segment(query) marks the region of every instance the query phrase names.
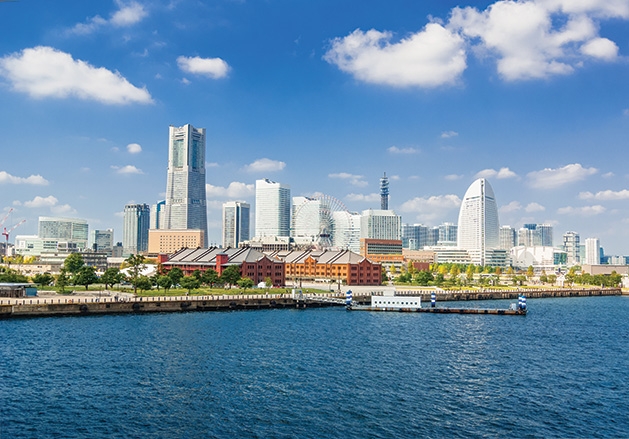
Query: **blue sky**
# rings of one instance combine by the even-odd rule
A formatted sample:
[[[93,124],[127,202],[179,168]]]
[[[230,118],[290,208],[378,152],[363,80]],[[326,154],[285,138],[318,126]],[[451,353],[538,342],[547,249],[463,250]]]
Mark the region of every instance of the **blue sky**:
[[[311,2],[293,0],[137,1],[64,1],[24,0],[0,3],[0,149],[0,211],[13,210],[5,226],[27,219],[13,234],[36,234],[38,215],[86,218],[92,228],[115,228],[117,240],[122,240],[122,211],[126,202],[153,204],[164,197],[166,181],[168,125],[206,127],[209,243],[221,243],[221,203],[232,199],[253,202],[254,180],[265,177],[291,185],[292,196],[322,193],[336,197],[353,211],[379,207],[378,184],[383,171],[390,175],[390,205],[406,222],[431,225],[456,221],[461,198],[472,181],[481,175],[489,179],[497,198],[501,224],[517,227],[530,222],[554,224],[556,246],[566,230],[578,231],[582,238],[599,237],[608,254],[629,254],[629,171],[626,158],[629,135],[629,0],[544,0],[509,2],[326,0]]]

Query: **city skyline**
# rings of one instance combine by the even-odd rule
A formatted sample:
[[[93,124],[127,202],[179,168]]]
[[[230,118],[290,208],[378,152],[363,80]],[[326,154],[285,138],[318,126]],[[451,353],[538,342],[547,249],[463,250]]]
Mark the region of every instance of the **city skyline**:
[[[379,180],[385,172],[389,180],[389,208],[402,216],[403,223],[434,225],[456,221],[465,188],[477,178],[489,178],[496,194],[501,225],[551,224],[555,231],[555,246],[566,231],[577,231],[583,239],[598,237],[607,254],[629,254],[629,178],[622,159],[629,134],[629,62],[629,2],[546,0],[514,2],[347,2],[347,9],[327,0],[308,5],[277,1],[260,4],[245,1],[177,2],[68,2],[64,8],[52,8],[41,0],[0,3],[0,20],[5,37],[0,40],[0,113],[7,135],[0,142],[4,154],[0,174],[0,210],[14,209],[5,226],[28,220],[11,234],[36,235],[38,216],[84,217],[93,229],[115,229],[115,241],[122,241],[123,207],[128,204],[154,204],[166,198],[167,126],[189,124],[207,128],[206,186],[208,210],[208,243],[221,243],[223,202],[238,200],[254,203],[256,179],[267,178],[290,185],[292,196],[330,195],[342,201],[353,212],[380,206]],[[521,26],[508,25],[516,17]]]

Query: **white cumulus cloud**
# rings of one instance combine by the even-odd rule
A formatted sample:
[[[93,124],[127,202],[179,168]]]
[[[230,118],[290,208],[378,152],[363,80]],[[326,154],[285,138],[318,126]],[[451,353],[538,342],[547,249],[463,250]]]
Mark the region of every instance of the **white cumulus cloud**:
[[[595,168],[585,168],[580,164],[570,164],[563,167],[554,169],[550,168],[546,168],[542,170],[530,172],[527,176],[531,187],[543,189],[553,189],[568,184],[583,180],[589,176],[596,174],[599,171]]]
[[[525,211],[528,213],[545,211],[545,207],[539,203],[533,202],[531,203],[530,203],[525,207]]]
[[[569,206],[557,209],[557,213],[563,215],[593,216],[603,214],[606,210],[606,208],[600,205],[595,205],[593,206],[573,207]]]
[[[83,23],[79,23],[67,32],[73,34],[84,35],[92,33],[100,29],[108,26],[117,27],[129,27],[143,20],[148,14],[142,5],[136,2],[131,2],[126,4],[118,0],[116,2],[119,8],[111,15],[109,19],[105,19],[98,15],[90,18]]]
[[[493,169],[486,169],[481,171],[476,174],[475,178],[495,178],[499,179],[516,178],[517,174],[508,168],[504,167],[497,171]]]
[[[447,139],[448,138],[452,138],[458,136],[458,132],[452,131],[445,131],[441,133],[440,137],[443,138]]]
[[[507,81],[535,79],[570,74],[586,59],[583,55],[609,61],[616,59],[618,48],[614,42],[598,35],[598,20],[608,18],[627,18],[627,0],[612,0],[615,6],[605,6],[606,0],[534,0],[508,1],[494,2],[484,10],[468,7],[453,9],[447,28],[467,38],[477,54],[483,57],[492,56],[496,58],[498,74]]]
[[[517,211],[522,209],[522,206],[520,202],[516,201],[512,201],[506,205],[500,207],[499,211],[501,212],[499,213],[508,213]]]
[[[250,164],[245,166],[244,169],[248,172],[271,172],[280,171],[284,169],[287,163],[281,161],[273,160],[267,158],[263,158],[255,161]]]
[[[467,7],[453,7],[447,21],[434,20],[419,31],[399,41],[393,41],[393,33],[373,30],[365,31],[358,29],[344,37],[332,40],[332,47],[324,56],[325,60],[361,81],[400,87],[409,86],[431,87],[456,83],[466,68],[467,53],[471,51],[482,60],[486,59],[495,60],[498,73],[504,81],[530,80],[570,74],[589,61],[614,61],[620,58],[618,45],[613,41],[598,34],[602,20],[617,19],[629,19],[629,1],[623,0],[497,0],[485,8]]]
[[[612,41],[606,38],[596,38],[584,44],[581,48],[581,52],[586,55],[596,58],[599,58],[605,60],[614,60],[616,57],[617,59],[619,47]]]
[[[443,178],[449,181],[454,181],[462,179],[464,176],[465,175],[454,174],[451,174],[447,175]]]
[[[127,151],[131,154],[137,154],[141,152],[142,150],[142,146],[136,143],[132,143],[127,145]]]
[[[390,153],[395,154],[415,154],[419,152],[420,151],[415,148],[410,147],[404,148],[399,148],[395,146],[391,146],[386,150]]]
[[[346,180],[352,185],[358,187],[366,187],[368,184],[368,182],[364,180],[364,175],[357,175],[349,173],[342,172],[340,173],[333,173],[328,175],[329,178]]]
[[[75,59],[69,54],[50,47],[38,46],[0,58],[0,75],[4,76],[12,86],[13,90],[24,93],[33,98],[63,98],[74,97],[79,99],[96,101],[105,104],[116,104],[120,105],[136,103],[145,104],[152,103],[152,97],[146,89],[136,87],[129,82],[120,73],[101,68],[95,67],[84,61]]]
[[[33,200],[23,202],[23,206],[30,208],[51,207],[56,205],[58,203],[58,199],[52,195],[47,197],[36,196]]]
[[[614,191],[610,190],[600,191],[595,194],[591,192],[582,192],[578,195],[580,199],[589,200],[608,201],[611,200],[624,200],[629,199],[629,190],[624,189],[619,191]]]
[[[225,61],[220,58],[211,58],[189,57],[181,56],[177,58],[177,63],[180,69],[185,72],[198,75],[207,76],[213,79],[219,79],[227,76],[230,69],[229,65]]]
[[[121,167],[115,166],[111,166],[111,168],[115,170],[117,174],[128,174],[126,175],[135,174],[143,174],[142,170],[133,165],[128,165]]]
[[[397,42],[391,42],[393,34],[389,32],[381,32],[374,29],[365,32],[358,29],[345,37],[333,39],[331,48],[324,56],[324,60],[335,65],[341,70],[352,75],[357,79],[365,82],[400,87],[416,86],[421,87],[432,87],[456,83],[459,77],[466,67],[466,57],[463,39],[457,34],[448,30],[438,23],[429,23],[424,29]]]
[[[4,183],[15,184],[21,184],[38,185],[45,186],[49,184],[49,183],[45,178],[38,174],[36,175],[31,175],[28,177],[20,177],[14,176],[10,174],[5,171],[0,171],[0,184]]]
[[[210,184],[206,184],[206,195],[208,198],[215,197],[240,198],[245,198],[250,197],[254,195],[255,189],[253,184],[248,184],[240,182],[231,182],[227,187],[215,186]]]
[[[366,194],[362,194],[350,193],[345,198],[350,201],[357,202],[372,202],[372,203],[381,201],[380,200],[380,195],[377,193]]]
[[[418,220],[429,222],[442,218],[453,210],[459,209],[462,200],[456,195],[451,194],[449,195],[445,195],[425,197],[417,197],[403,203],[400,208],[400,212],[415,213]]]

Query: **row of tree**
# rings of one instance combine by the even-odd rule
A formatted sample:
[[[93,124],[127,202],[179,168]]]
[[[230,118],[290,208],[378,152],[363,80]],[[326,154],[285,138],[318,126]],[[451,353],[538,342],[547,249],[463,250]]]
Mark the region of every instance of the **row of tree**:
[[[533,266],[529,266],[526,271],[522,270],[516,272],[512,266],[506,268],[475,265],[473,264],[438,263],[430,264],[428,272],[416,269],[410,261],[407,266],[403,266],[395,278],[396,283],[424,286],[432,285],[441,287],[464,286],[475,284],[482,286],[496,285],[500,283],[502,276],[506,275],[513,285],[524,285],[527,281],[531,281],[535,275]],[[571,267],[565,276],[566,282],[571,284],[592,285],[598,285],[606,287],[616,287],[621,284],[622,277],[614,271],[609,275],[576,274],[581,270],[580,266]],[[542,273],[539,277],[539,281],[544,284],[555,285],[558,275]],[[394,276],[398,272],[392,266],[391,272]]]

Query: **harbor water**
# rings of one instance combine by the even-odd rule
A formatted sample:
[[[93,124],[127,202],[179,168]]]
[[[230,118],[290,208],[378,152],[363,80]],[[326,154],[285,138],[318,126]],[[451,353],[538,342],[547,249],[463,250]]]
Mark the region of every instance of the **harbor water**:
[[[448,437],[629,437],[629,349],[629,297],[529,299],[527,316],[347,312],[341,308],[308,309],[11,319],[0,322],[0,438],[385,438]],[[468,306],[508,308],[509,300],[472,304]]]

